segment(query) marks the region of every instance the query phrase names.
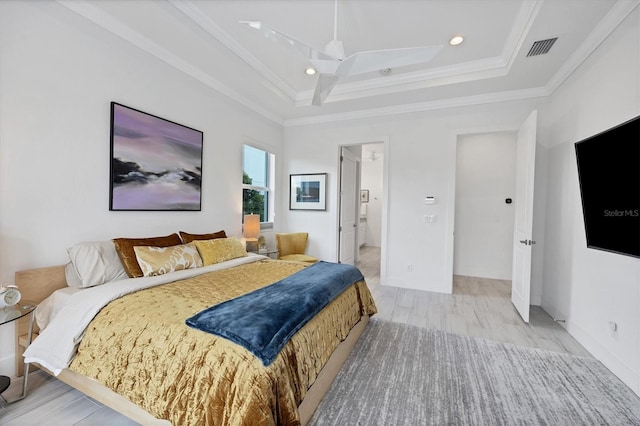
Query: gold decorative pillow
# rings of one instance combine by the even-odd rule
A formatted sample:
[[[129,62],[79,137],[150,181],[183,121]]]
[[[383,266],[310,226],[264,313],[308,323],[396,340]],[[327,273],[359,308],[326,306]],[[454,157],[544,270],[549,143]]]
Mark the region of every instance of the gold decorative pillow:
[[[242,242],[235,238],[220,238],[216,239],[199,241],[194,241],[200,255],[205,266],[226,261],[237,258],[244,257],[248,255]]]
[[[165,274],[171,272],[182,270],[202,267],[203,263],[198,251],[194,244],[189,244],[166,247],[140,246],[133,246],[137,261],[145,277]]]
[[[181,231],[179,232],[182,242],[186,244],[196,240],[208,240],[222,238],[226,238],[226,232],[223,230],[217,232],[208,234],[192,234]]]
[[[177,233],[175,233],[164,237],[140,238],[121,238],[113,239],[118,255],[128,276],[132,278],[144,276],[137,261],[133,246],[147,246],[162,247],[175,246],[183,243]]]

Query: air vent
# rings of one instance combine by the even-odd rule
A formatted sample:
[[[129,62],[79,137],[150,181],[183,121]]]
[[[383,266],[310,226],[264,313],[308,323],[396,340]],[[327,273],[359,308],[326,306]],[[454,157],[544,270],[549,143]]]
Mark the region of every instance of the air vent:
[[[540,55],[548,53],[551,48],[556,41],[557,37],[555,38],[547,39],[534,42],[532,46],[526,56],[528,57]]]

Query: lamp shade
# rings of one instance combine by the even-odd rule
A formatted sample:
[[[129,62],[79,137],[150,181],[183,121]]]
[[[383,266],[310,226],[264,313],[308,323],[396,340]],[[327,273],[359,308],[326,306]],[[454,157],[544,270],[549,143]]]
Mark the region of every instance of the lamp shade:
[[[256,240],[259,235],[260,231],[260,216],[255,214],[251,214],[247,215],[244,215],[244,221],[243,236],[248,240]]]

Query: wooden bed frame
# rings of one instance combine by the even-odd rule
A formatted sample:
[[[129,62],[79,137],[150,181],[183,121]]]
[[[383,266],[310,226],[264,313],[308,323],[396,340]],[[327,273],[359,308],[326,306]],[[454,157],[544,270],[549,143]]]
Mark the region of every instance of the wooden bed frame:
[[[338,346],[325,365],[298,408],[302,425],[306,425],[309,421],[368,323],[369,316],[364,315],[350,332],[346,339]],[[56,378],[66,383],[92,398],[139,423],[147,425],[171,425],[169,421],[156,418],[145,410],[98,382],[90,378],[65,369]],[[15,272],[15,281],[21,292],[23,299],[39,303],[56,290],[67,286],[63,266],[48,267]],[[16,352],[16,371],[19,376],[23,374],[23,359],[22,355],[26,347],[29,323],[28,318],[23,318],[17,322],[15,342]],[[34,338],[38,335],[36,327]],[[40,367],[44,371],[51,373]]]

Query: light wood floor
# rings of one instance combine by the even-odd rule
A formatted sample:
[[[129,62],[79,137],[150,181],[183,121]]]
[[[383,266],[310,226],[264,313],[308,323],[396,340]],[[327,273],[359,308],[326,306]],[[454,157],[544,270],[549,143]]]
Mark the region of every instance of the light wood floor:
[[[497,341],[586,356],[591,355],[539,307],[531,307],[529,325],[523,322],[510,301],[510,282],[506,281],[460,276],[454,276],[454,291],[451,295],[380,286],[380,248],[362,247],[358,265],[366,278],[378,307],[378,318],[470,336],[480,337]],[[44,373],[37,371],[29,374],[29,393],[27,399],[8,405],[0,399],[0,425],[54,425],[58,426],[111,425],[133,425],[137,424]],[[3,395],[8,398],[19,393],[21,382],[15,381]]]
[[[384,286],[380,286],[380,249],[373,247],[363,247],[360,252],[360,258],[357,265],[363,273],[371,290],[379,310],[377,317],[387,320],[469,336],[478,337],[516,345],[532,347],[584,356],[592,356],[571,335],[538,306],[530,306],[530,324],[524,323],[511,302],[511,281],[462,276],[453,276],[453,294],[443,294]]]

